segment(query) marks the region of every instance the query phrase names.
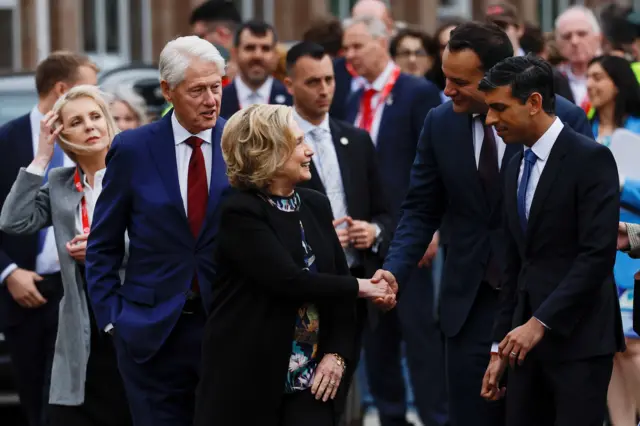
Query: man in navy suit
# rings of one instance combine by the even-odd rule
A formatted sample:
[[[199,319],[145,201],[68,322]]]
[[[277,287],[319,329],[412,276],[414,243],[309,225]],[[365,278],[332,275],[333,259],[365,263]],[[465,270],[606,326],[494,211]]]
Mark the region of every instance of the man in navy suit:
[[[490,401],[501,397],[500,378],[510,363],[506,421],[507,426],[572,425],[599,426],[603,424],[607,408],[607,396],[615,352],[625,348],[617,289],[613,278],[619,211],[619,182],[616,163],[610,150],[564,125],[554,112],[553,70],[549,64],[535,57],[507,58],[490,69],[479,86],[486,94],[487,124],[494,126],[506,144],[525,143],[524,153],[515,155],[506,168],[504,201],[505,275],[502,281],[499,313],[494,324],[494,341],[499,342],[499,353],[493,354],[483,382],[482,395]]]
[[[45,407],[48,400],[48,385],[58,321],[58,305],[62,292],[60,271],[53,229],[47,228],[39,233],[28,236],[12,236],[0,232],[0,332],[5,333],[22,407],[26,412],[30,426],[40,425],[46,423]],[[67,52],[54,52],[37,66],[35,78],[39,101],[30,113],[11,121],[0,128],[0,200],[3,204],[22,166],[27,167],[33,159],[40,133],[40,121],[51,109],[59,97],[72,87],[79,84],[97,84],[97,68],[87,57]],[[56,152],[47,169],[73,164],[56,145]]]
[[[402,73],[390,58],[388,44],[388,29],[382,20],[367,16],[354,18],[346,23],[343,44],[347,61],[364,81],[363,87],[354,94],[347,106],[347,120],[368,132],[375,146],[384,191],[389,197],[392,215],[395,223],[400,215],[400,206],[408,188],[410,171],[423,122],[429,110],[441,104],[438,89],[426,80]],[[401,367],[402,345],[404,340],[415,404],[423,423],[428,426],[445,425],[447,420],[442,340],[434,314],[434,296],[431,269],[426,268],[417,270],[409,285],[404,288],[403,300],[397,309],[381,317],[378,325],[365,336],[365,363],[369,387],[380,416],[382,425],[406,425],[406,408],[405,385]]]
[[[514,53],[508,36],[495,24],[470,22],[455,27],[443,57],[443,70],[448,82],[444,93],[453,100],[433,109],[425,120],[410,178],[410,188],[402,206],[402,215],[382,271],[377,271],[376,276],[398,281],[401,294],[416,264],[422,257],[434,234],[442,226],[448,230],[444,244],[445,260],[439,314],[441,328],[445,335],[447,373],[451,422],[455,426],[478,425],[494,426],[504,424],[504,408],[500,402],[486,402],[479,394],[492,347],[492,325],[498,309],[499,267],[505,245],[502,230],[502,172],[512,157],[522,152],[522,145],[505,145],[491,126],[486,126],[484,116],[487,111],[484,93],[477,88],[486,70]],[[593,137],[584,112],[564,98],[557,97],[556,109],[557,116],[569,126],[589,137]]]
[[[213,247],[216,231],[216,210],[229,184],[219,144],[226,120],[219,118],[224,60],[214,46],[194,35],[170,41],[162,51],[159,62],[161,85],[165,99],[174,105],[174,110],[160,121],[117,135],[108,156],[102,192],[97,204],[87,247],[86,264],[87,283],[98,325],[113,337],[134,423],[138,426],[154,425],[187,426],[192,424],[196,387],[199,377],[201,342],[205,319],[205,308],[211,305],[211,284],[214,276]],[[119,273],[126,250],[125,232],[130,240],[124,283],[120,279]]]
[[[221,107],[220,116],[227,119],[236,112],[253,104],[269,104],[292,105],[292,98],[283,84],[272,76],[272,72],[277,61],[277,54],[276,50],[277,36],[274,28],[266,22],[253,20],[242,24],[236,33],[234,41],[234,56],[237,62],[238,73],[231,83],[224,88],[223,93],[224,102]]]

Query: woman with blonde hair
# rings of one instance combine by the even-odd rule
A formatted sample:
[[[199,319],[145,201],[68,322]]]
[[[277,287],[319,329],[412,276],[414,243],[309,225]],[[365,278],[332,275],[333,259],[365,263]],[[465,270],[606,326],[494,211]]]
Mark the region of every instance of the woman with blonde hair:
[[[311,179],[310,165],[313,152],[304,140],[304,134],[293,119],[291,107],[271,105],[253,105],[234,114],[226,124],[221,143],[230,183],[238,190],[226,199],[221,208],[215,260],[217,267],[211,308],[203,340],[203,367],[197,395],[195,425],[316,426],[334,425],[342,412],[360,347],[356,347],[356,301],[357,297],[373,299],[384,309],[395,307],[395,290],[383,281],[377,284],[350,276],[344,253],[332,224],[333,217],[329,201],[325,196],[315,191],[296,187],[299,182]]]
[[[120,131],[133,129],[148,123],[147,114],[147,107],[144,98],[137,93],[131,86],[121,86],[116,87],[114,90],[109,91],[109,101],[110,110],[114,120]]]
[[[13,234],[30,234],[49,226],[53,226],[60,264],[64,294],[59,306],[59,324],[52,369],[49,395],[50,409],[50,424],[54,426],[86,426],[101,425],[125,426],[131,424],[127,402],[117,366],[115,352],[109,336],[97,328],[87,296],[84,268],[85,250],[95,204],[101,189],[101,183],[105,168],[105,156],[118,129],[100,92],[95,86],[82,85],[74,88],[61,97],[41,122],[40,138],[35,158],[28,167],[21,169],[0,213],[0,230]],[[48,180],[43,186],[43,178],[53,156],[56,141],[76,166],[56,168],[47,173]]]

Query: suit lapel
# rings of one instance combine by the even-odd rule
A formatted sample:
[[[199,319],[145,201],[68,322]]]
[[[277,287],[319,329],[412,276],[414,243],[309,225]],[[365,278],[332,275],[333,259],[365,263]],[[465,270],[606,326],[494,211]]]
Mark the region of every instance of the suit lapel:
[[[165,115],[154,129],[156,137],[148,140],[149,150],[158,170],[159,175],[166,191],[173,205],[178,211],[185,224],[187,224],[187,218],[180,190],[178,175],[175,143],[171,121],[173,111]]]
[[[473,117],[468,114],[462,114],[454,113],[454,119],[450,126],[446,126],[449,133],[449,140],[453,150],[457,153],[456,157],[460,178],[471,183],[470,189],[470,195],[475,194],[478,200],[478,205],[481,207],[489,207],[488,199],[485,195],[483,187],[481,183],[475,156],[474,139],[474,134],[472,130],[473,122]],[[482,209],[487,211],[487,208]]]
[[[350,205],[350,202],[353,198],[353,194],[351,186],[350,154],[349,150],[350,146],[347,139],[343,137],[338,124],[335,120],[330,119],[329,123],[331,132],[332,141],[337,155],[342,181],[348,211],[353,211]],[[345,145],[342,141],[348,142]]]
[[[277,79],[274,79],[271,91],[269,100],[269,104],[276,105],[291,105],[290,99],[290,95],[287,92],[285,86],[280,83]]]
[[[76,226],[76,219],[81,199],[83,198],[85,192],[80,192],[76,190],[74,180],[75,168],[66,168],[58,173],[54,182],[50,182],[51,192],[58,196],[52,198],[52,205],[56,210],[60,225],[59,233],[63,236],[64,241],[59,242],[56,244],[65,244],[78,234]],[[54,198],[58,200],[64,200],[64,202],[55,203]],[[83,285],[81,281],[77,282],[80,289]]]
[[[222,106],[221,110],[225,113],[220,115],[227,119],[236,112],[240,110],[240,104],[236,88],[235,82],[232,81],[225,89],[225,91],[222,102]]]
[[[32,130],[30,120],[30,115],[26,114],[15,123],[15,128],[14,132],[16,137],[11,139],[14,145],[15,160],[16,160],[20,167],[25,167],[33,161],[35,155],[32,140]]]
[[[511,229],[513,234],[517,237],[518,244],[521,248],[524,244],[524,240],[525,236],[523,232],[522,228],[518,219],[517,202],[517,195],[518,179],[521,160],[522,162],[522,152],[515,154],[518,158],[513,164],[507,165],[507,169],[505,172],[505,180],[506,178],[504,200],[505,208],[508,213],[502,220],[508,221],[508,224]],[[515,218],[515,221],[511,221],[511,218]]]
[[[506,144],[505,150],[501,164],[501,174],[504,179],[505,172],[512,158],[518,154],[523,152],[523,146],[520,144]]]
[[[310,166],[311,170],[311,179],[307,184],[303,183],[299,186],[306,187],[316,190],[326,195],[326,189],[320,177],[317,169],[313,160],[312,161]]]
[[[221,200],[222,194],[228,186],[228,179],[226,173],[226,165],[223,158],[221,150],[221,139],[224,127],[225,121],[219,118],[215,126],[212,130],[212,163],[206,221],[202,226],[200,234],[209,227],[209,222],[212,218]]]
[[[564,141],[567,130],[566,126],[559,135],[552,148],[534,193],[532,204],[530,209],[527,230],[527,240],[530,240],[533,230],[537,223],[540,211],[558,175],[561,168],[561,164],[567,152],[567,145]]]
[[[361,100],[363,93],[363,89],[359,89],[359,90],[351,94],[348,98],[347,104],[347,108],[345,120],[351,124],[355,125],[355,121],[357,117]]]

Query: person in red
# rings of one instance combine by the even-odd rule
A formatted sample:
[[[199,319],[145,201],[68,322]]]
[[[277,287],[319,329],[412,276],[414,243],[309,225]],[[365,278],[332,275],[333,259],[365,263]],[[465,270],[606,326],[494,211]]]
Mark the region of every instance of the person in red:
[[[425,118],[430,110],[440,104],[439,89],[427,80],[403,73],[389,56],[389,31],[381,19],[364,16],[346,21],[343,43],[346,60],[365,81],[364,87],[355,93],[347,104],[347,120],[369,133],[376,148],[377,158],[384,193],[388,196],[394,221],[399,218],[402,202],[409,186],[410,169],[415,157],[417,144]],[[430,268],[417,270],[402,296],[402,302],[397,309],[383,316],[375,330],[365,335],[365,356],[370,390],[384,424],[405,424],[406,406],[404,382],[401,367],[401,344],[404,339],[415,403],[424,425],[445,425],[447,421],[442,339],[434,315],[434,293],[430,291],[432,278]]]

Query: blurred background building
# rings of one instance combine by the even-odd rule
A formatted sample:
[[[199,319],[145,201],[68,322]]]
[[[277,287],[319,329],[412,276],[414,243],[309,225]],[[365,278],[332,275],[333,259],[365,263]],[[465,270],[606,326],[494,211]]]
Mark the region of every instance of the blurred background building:
[[[0,0],[0,73],[34,69],[37,63],[52,51],[62,49],[86,52],[103,68],[130,63],[153,63],[166,42],[176,36],[189,33],[188,19],[192,9],[203,0]],[[229,0],[235,2],[244,18],[256,17],[264,19],[275,26],[282,41],[298,40],[311,17],[328,13],[343,18],[347,16],[354,0]],[[438,19],[449,16],[476,18],[482,16],[487,0],[389,0],[395,19],[401,23],[418,27],[431,33],[436,26]],[[539,25],[545,31],[550,30],[558,13],[572,4],[582,4],[593,7],[612,2],[605,0],[512,0],[526,21]],[[640,0],[616,0],[619,5],[633,6],[640,11]]]

